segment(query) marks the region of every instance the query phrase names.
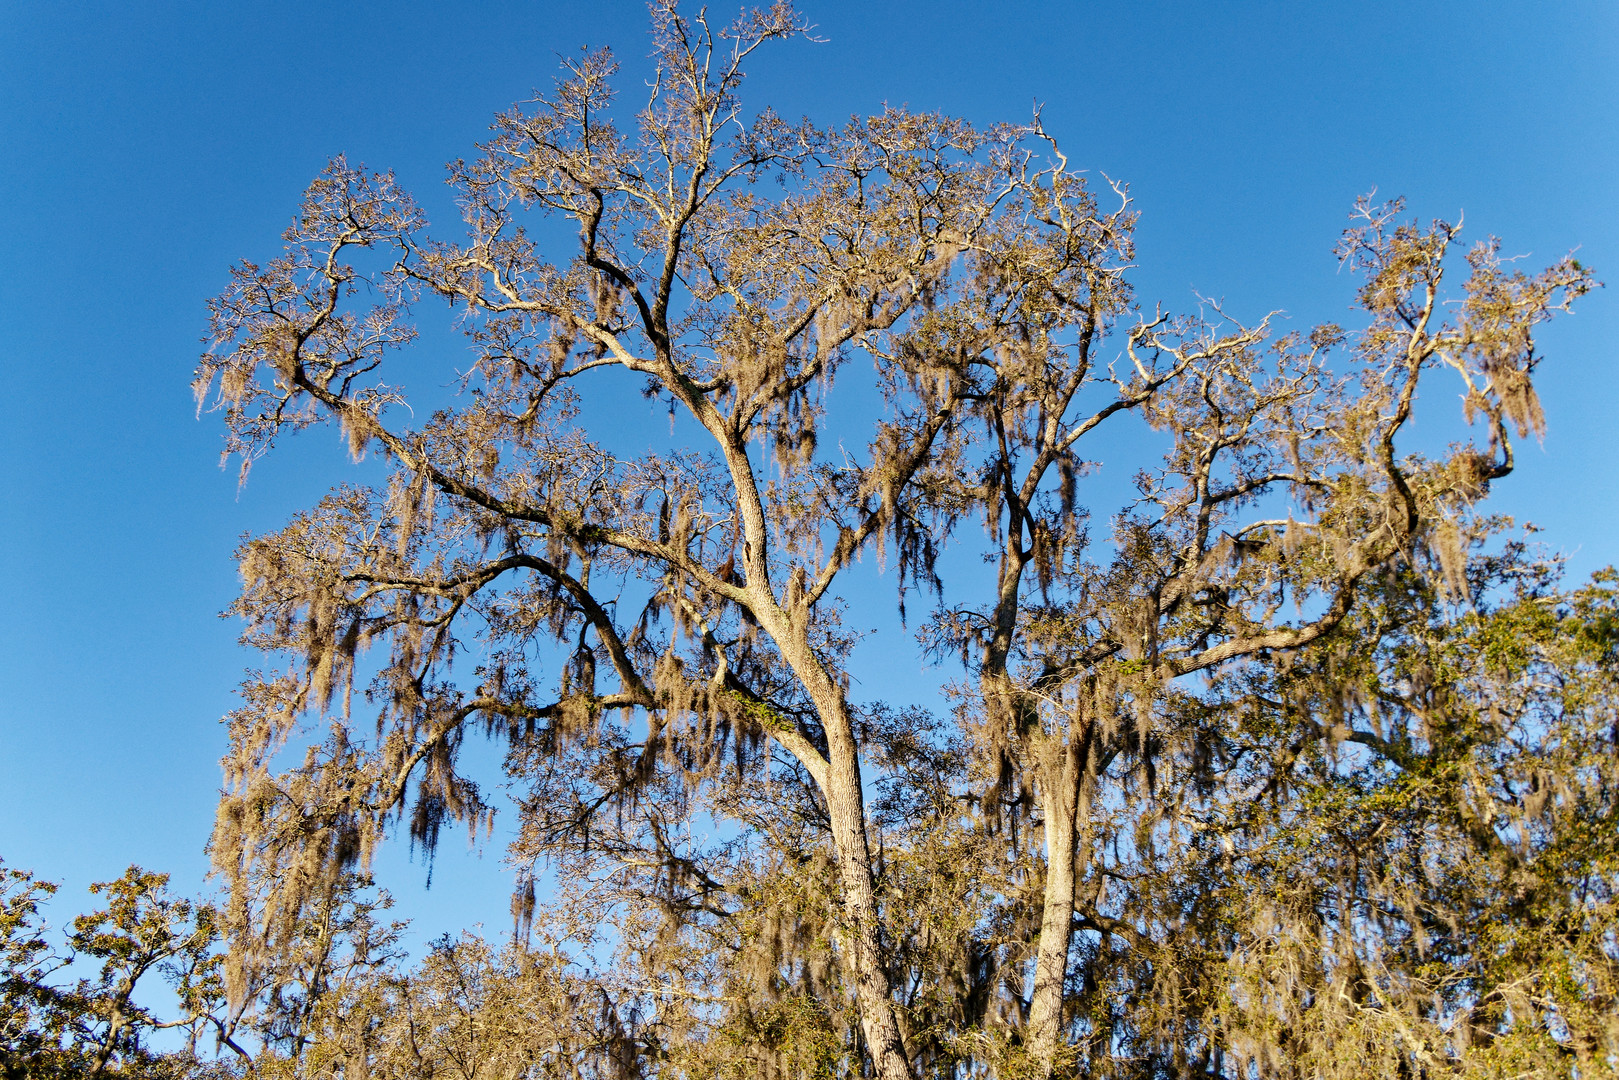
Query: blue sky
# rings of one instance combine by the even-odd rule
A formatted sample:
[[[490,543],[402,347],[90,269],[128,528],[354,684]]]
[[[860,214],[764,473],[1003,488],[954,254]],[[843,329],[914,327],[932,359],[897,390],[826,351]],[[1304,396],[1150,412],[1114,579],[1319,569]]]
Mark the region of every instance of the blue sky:
[[[12,0],[0,9],[0,543],[8,615],[0,624],[0,858],[67,883],[58,916],[77,908],[81,887],[138,861],[199,889],[225,734],[218,721],[249,658],[218,613],[233,598],[235,538],[275,527],[351,472],[335,433],[317,430],[261,464],[239,494],[234,469],[220,470],[218,418],[196,418],[188,386],[210,297],[236,259],[270,257],[305,185],[333,154],[395,170],[440,222],[455,219],[442,184],[443,162],[471,152],[494,112],[549,85],[559,57],[583,44],[614,46],[633,101],[648,47],[641,3],[209,3],[71,4]],[[1468,239],[1494,233],[1537,266],[1574,248],[1606,278],[1619,272],[1619,5],[1498,3],[933,3],[825,1],[804,6],[824,42],[781,45],[762,56],[744,91],[751,101],[827,123],[896,103],[988,122],[1026,119],[1037,100],[1075,166],[1127,181],[1138,204],[1140,298],[1186,309],[1201,292],[1249,319],[1283,308],[1301,325],[1343,318],[1353,288],[1330,254],[1355,195],[1404,194],[1421,217],[1466,215]],[[1493,506],[1543,526],[1580,574],[1617,560],[1619,296],[1607,289],[1544,333],[1541,392],[1551,428],[1543,447],[1527,446]],[[503,926],[506,886],[496,848],[479,857],[447,841],[429,894],[400,844],[384,857],[379,872],[426,936],[479,919]]]

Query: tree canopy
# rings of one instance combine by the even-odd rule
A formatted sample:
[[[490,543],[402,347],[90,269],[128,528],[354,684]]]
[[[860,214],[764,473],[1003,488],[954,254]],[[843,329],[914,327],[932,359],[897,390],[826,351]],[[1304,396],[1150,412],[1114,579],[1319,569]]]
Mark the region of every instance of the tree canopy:
[[[244,471],[289,432],[328,423],[384,466],[382,482],[346,485],[239,552],[246,640],[273,664],[244,684],[211,851],[227,892],[217,911],[219,988],[192,1021],[236,1050],[229,1067],[275,1075],[692,1077],[1602,1075],[1619,1055],[1613,578],[1569,589],[1554,559],[1479,505],[1544,422],[1533,388],[1536,328],[1597,284],[1573,257],[1530,273],[1446,221],[1410,221],[1401,202],[1359,201],[1337,252],[1360,282],[1354,324],[1284,333],[1206,300],[1184,312],[1136,296],[1129,190],[1079,174],[1039,119],[990,128],[899,109],[824,127],[743,103],[743,67],[806,26],[785,4],[721,26],[666,1],[652,5],[656,79],[638,111],[618,104],[609,52],[578,55],[549,95],[501,114],[476,155],[449,167],[465,228],[446,239],[390,175],[335,160],[308,189],[279,256],[234,267],[194,383],[200,406],[219,408]],[[515,932],[508,942],[446,937],[409,968],[364,876],[376,846],[397,827],[431,851],[446,824],[487,828],[512,789]],[[884,566],[915,656],[932,663],[949,708],[885,701],[850,677],[865,636],[848,616],[864,558]],[[395,373],[418,346],[413,307],[447,302],[472,352],[451,396],[408,391]],[[637,446],[613,420],[666,402],[675,448]],[[1086,491],[1102,460],[1135,476],[1122,505],[1096,505]],[[503,772],[479,776],[462,750],[481,737],[503,749]],[[1422,385],[1425,439],[1411,436]]]

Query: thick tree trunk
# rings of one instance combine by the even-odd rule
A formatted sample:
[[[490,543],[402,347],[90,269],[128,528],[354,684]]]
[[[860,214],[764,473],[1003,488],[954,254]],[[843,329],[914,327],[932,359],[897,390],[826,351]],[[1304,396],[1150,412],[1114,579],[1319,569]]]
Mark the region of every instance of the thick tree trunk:
[[[1079,732],[1072,732],[1064,745],[1052,748],[1041,768],[1039,798],[1042,804],[1047,864],[1044,904],[1025,1044],[1041,1078],[1050,1077],[1061,1041],[1065,978],[1071,938],[1075,893],[1075,849],[1079,826],[1081,786],[1088,740],[1079,739]]]
[[[825,788],[839,871],[847,947],[851,950],[850,965],[855,975],[862,1028],[877,1076],[885,1080],[911,1080],[911,1073],[894,1007],[892,983],[882,953],[871,854],[867,839],[859,760],[847,706],[836,689],[827,684],[814,697],[828,737],[829,766]]]
[[[828,755],[824,770],[811,767],[827,801],[842,895],[843,920],[850,966],[854,974],[863,1035],[879,1080],[913,1080],[895,1009],[892,983],[882,952],[872,859],[867,837],[858,747],[844,691],[807,642],[810,609],[802,601],[802,579],[789,589],[788,605],[783,608],[770,585],[766,516],[746,449],[721,428],[710,427],[726,449],[727,463],[735,485],[746,544],[744,558],[754,616],[771,636],[813,702],[827,739]]]

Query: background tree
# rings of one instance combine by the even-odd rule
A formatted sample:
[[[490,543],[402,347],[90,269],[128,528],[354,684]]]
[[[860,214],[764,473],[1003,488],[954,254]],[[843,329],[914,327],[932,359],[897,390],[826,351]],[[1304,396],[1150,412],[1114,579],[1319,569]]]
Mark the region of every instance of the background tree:
[[[1616,1037],[1614,1025],[1614,717],[1611,579],[1561,595],[1554,589],[1556,566],[1511,543],[1466,561],[1465,572],[1447,579],[1434,559],[1428,575],[1402,565],[1368,583],[1350,618],[1330,640],[1277,664],[1249,665],[1166,710],[1164,770],[1210,774],[1198,757],[1210,747],[1223,764],[1217,781],[1180,785],[1182,796],[1153,815],[1150,843],[1138,842],[1109,868],[1113,894],[1082,905],[1081,924],[1095,942],[1076,1010],[1115,1042],[1091,1071],[1141,1075],[1351,1076],[1371,1070],[1392,1075],[1612,1075]],[[1123,1069],[1108,1068],[1121,1046],[1130,1048]]]
[[[741,64],[763,43],[804,29],[784,5],[722,29],[654,4],[655,83],[629,134],[615,126],[608,54],[579,57],[551,97],[500,116],[480,158],[451,166],[469,235],[459,244],[428,238],[422,213],[392,179],[335,162],[310,188],[279,258],[240,265],[213,307],[213,343],[196,377],[199,402],[215,393],[244,468],[286,431],[331,421],[388,464],[386,484],[339,489],[279,532],[241,548],[247,641],[294,662],[245,688],[213,850],[241,910],[263,910],[260,927],[303,925],[397,820],[430,849],[449,820],[477,829],[494,811],[458,753],[472,730],[507,740],[507,775],[520,791],[518,916],[557,942],[613,955],[612,974],[591,981],[623,1038],[587,1054],[600,1071],[719,1073],[739,1061],[809,1073],[1171,1071],[1225,1043],[1135,1011],[1179,966],[1115,964],[1119,941],[1140,952],[1184,921],[1157,852],[1230,777],[1230,743],[1214,696],[1187,696],[1184,680],[1289,664],[1338,633],[1370,580],[1437,553],[1444,574],[1463,574],[1457,523],[1512,463],[1511,437],[1539,427],[1532,328],[1593,285],[1572,259],[1533,277],[1503,268],[1491,243],[1475,249],[1456,314],[1444,319],[1442,282],[1456,227],[1402,224],[1398,207],[1365,206],[1342,251],[1363,276],[1364,327],[1279,338],[1208,308],[1185,317],[1139,316],[1128,280],[1134,217],[1122,187],[1102,204],[1037,123],[979,131],[955,119],[893,111],[827,130],[741,107]],[[988,526],[993,575],[977,604],[940,608],[924,633],[929,650],[963,660],[958,727],[852,696],[849,664],[861,636],[845,624],[839,588],[863,555],[892,559],[903,617],[908,590],[942,591],[943,552],[972,517]],[[461,311],[475,357],[460,394],[418,424],[387,373],[414,336],[407,309],[426,293]],[[1089,438],[1134,414],[1162,432],[1169,451],[1093,549],[1079,492]],[[1425,371],[1450,366],[1488,438],[1424,460],[1397,447]],[[599,401],[629,390],[624,374],[680,417],[693,449],[624,454],[584,426]],[[873,371],[869,442],[853,450],[854,408],[828,404],[864,359]],[[573,259],[547,262],[528,227],[553,216],[577,230]],[[298,767],[278,772],[274,757],[312,715],[331,723]],[[377,737],[363,738],[352,716],[354,680],[368,676]],[[535,909],[535,873],[558,871],[557,903]],[[291,934],[256,930],[259,951],[290,948]],[[1219,950],[1197,934],[1168,947]]]
[[[0,868],[0,1019],[0,1068],[7,1077],[181,1076],[209,1071],[198,1060],[198,1037],[220,994],[219,967],[223,958],[212,949],[218,937],[212,908],[168,893],[168,876],[132,866],[118,880],[92,884],[92,895],[106,895],[106,907],[74,918],[63,949],[50,946],[39,913],[39,903],[57,888],[22,871]],[[166,983],[177,999],[175,1019],[163,1020],[141,999],[151,993],[154,973]],[[176,1029],[186,1034],[185,1048],[176,1052],[153,1051],[148,1042],[153,1033]],[[94,976],[65,981],[79,959],[97,965]]]
[[[49,979],[66,961],[49,946],[38,906],[58,889],[54,883],[37,880],[33,874],[0,865],[0,966],[5,978],[0,984],[0,1063],[7,1076],[20,1075],[27,1060],[39,1060],[55,1052],[60,1040],[60,1026],[56,1012],[57,998]]]
[[[405,924],[378,919],[393,903],[386,891],[370,894],[371,880],[349,872],[327,878],[298,893],[303,902],[295,908],[282,903],[288,869],[259,866],[250,867],[238,880],[222,920],[226,945],[222,998],[211,1022],[218,1040],[245,1062],[254,1056],[242,1044],[256,1045],[292,1062],[301,1062],[333,1002],[346,1000],[355,993],[375,994],[373,986],[405,955],[398,945]]]

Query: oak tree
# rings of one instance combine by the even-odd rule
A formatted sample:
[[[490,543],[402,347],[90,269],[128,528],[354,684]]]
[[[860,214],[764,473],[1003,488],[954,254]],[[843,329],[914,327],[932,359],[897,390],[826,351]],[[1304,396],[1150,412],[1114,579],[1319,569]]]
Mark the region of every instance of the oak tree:
[[[233,268],[194,387],[220,409],[244,469],[290,431],[330,423],[386,467],[380,483],[346,485],[240,553],[247,640],[290,666],[250,680],[235,716],[213,855],[240,896],[266,887],[256,942],[302,917],[399,822],[430,848],[446,822],[485,827],[497,809],[459,752],[478,733],[503,741],[516,800],[517,915],[557,943],[615,953],[603,1016],[655,1018],[637,1054],[607,1053],[592,1069],[720,1074],[740,1061],[806,1075],[844,1069],[892,1079],[989,1067],[1038,1075],[1179,1068],[1209,1034],[1176,1029],[1131,1058],[1138,1017],[1108,1016],[1097,993],[1115,939],[1145,951],[1175,905],[1153,844],[1184,829],[1230,771],[1223,686],[1253,670],[1277,672],[1335,639],[1375,581],[1419,567],[1462,589],[1475,504],[1513,467],[1512,440],[1540,430],[1534,328],[1594,285],[1572,258],[1530,275],[1502,262],[1492,241],[1471,248],[1452,294],[1457,225],[1408,223],[1399,204],[1361,203],[1340,254],[1362,277],[1359,325],[1280,335],[1206,304],[1179,316],[1138,305],[1132,284],[1134,210],[1122,184],[1089,185],[1038,121],[980,129],[956,118],[893,109],[831,128],[743,106],[743,67],[763,45],[807,30],[785,4],[720,25],[653,4],[655,77],[645,106],[622,118],[608,52],[575,57],[551,94],[500,115],[478,155],[450,167],[465,235],[438,237],[394,178],[337,160],[311,185],[278,257]],[[884,563],[904,606],[927,596],[920,646],[957,699],[950,718],[859,697],[850,674],[863,638],[845,617],[863,557]],[[414,346],[413,304],[449,303],[472,349],[453,398],[408,393],[393,375]],[[1137,493],[1096,540],[1083,493],[1101,438],[1140,420],[1157,432],[1165,456],[1138,462]],[[1443,375],[1462,389],[1461,442],[1426,458],[1403,445],[1421,383]],[[642,397],[665,403],[681,445],[647,450],[613,422]],[[330,726],[289,769],[276,755],[316,717]]]
[[[56,885],[0,864],[0,1075],[19,1078],[170,1077],[211,1074],[214,1070],[198,1057],[198,1043],[223,995],[219,971],[224,957],[215,949],[219,936],[213,908],[170,893],[167,875],[132,866],[119,879],[91,884],[91,895],[106,898],[104,906],[71,919],[71,930],[59,946],[52,943],[40,908],[56,892]],[[166,982],[174,1000],[161,1012],[149,1004],[154,982]],[[151,1046],[163,1031],[183,1037],[183,1049],[164,1051]]]

